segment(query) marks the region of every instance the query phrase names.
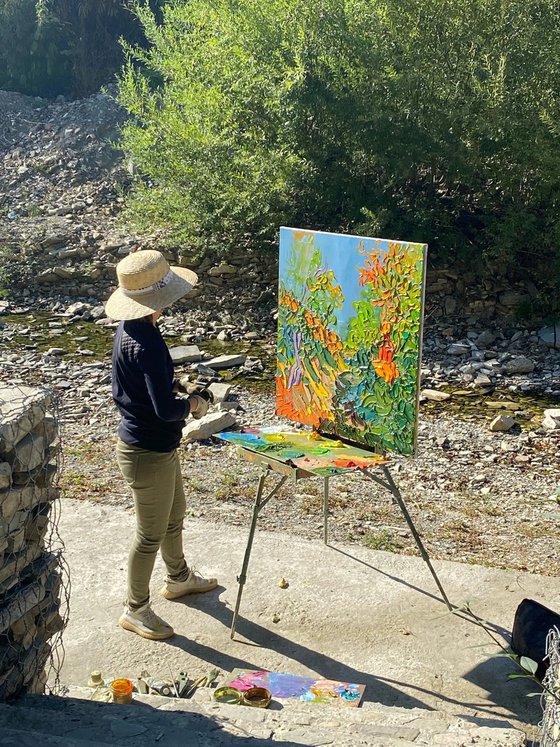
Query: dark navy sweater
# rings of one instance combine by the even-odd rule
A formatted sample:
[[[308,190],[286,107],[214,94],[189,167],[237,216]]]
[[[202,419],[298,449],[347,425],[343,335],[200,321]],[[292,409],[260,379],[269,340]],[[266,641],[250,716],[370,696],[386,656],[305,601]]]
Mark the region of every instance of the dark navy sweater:
[[[140,320],[119,322],[114,340],[112,362],[112,395],[122,418],[117,433],[121,440],[129,444],[157,452],[169,452],[176,448],[180,441],[185,419],[190,411],[188,400],[177,398],[172,391],[174,375],[173,365],[168,349],[158,328],[149,322]]]

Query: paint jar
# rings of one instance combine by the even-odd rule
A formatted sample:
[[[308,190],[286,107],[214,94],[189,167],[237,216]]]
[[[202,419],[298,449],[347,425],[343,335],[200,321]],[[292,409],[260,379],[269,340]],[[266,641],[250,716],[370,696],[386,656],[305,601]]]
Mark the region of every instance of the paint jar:
[[[123,678],[112,681],[110,687],[114,702],[121,704],[128,704],[132,702],[132,698],[133,684],[131,680]]]

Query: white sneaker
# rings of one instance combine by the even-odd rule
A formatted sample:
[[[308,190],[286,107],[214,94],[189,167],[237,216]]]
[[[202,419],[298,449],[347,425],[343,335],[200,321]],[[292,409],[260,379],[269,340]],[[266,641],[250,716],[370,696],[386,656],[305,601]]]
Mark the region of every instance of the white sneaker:
[[[207,592],[217,587],[217,579],[213,577],[205,578],[197,573],[195,569],[191,569],[186,580],[181,582],[167,578],[164,585],[160,591],[161,596],[169,600],[176,599],[189,594]]]
[[[169,638],[174,634],[173,628],[156,614],[152,609],[148,603],[138,610],[132,611],[126,606],[123,613],[119,619],[118,624],[126,630],[137,633],[140,636],[152,640],[161,640]]]

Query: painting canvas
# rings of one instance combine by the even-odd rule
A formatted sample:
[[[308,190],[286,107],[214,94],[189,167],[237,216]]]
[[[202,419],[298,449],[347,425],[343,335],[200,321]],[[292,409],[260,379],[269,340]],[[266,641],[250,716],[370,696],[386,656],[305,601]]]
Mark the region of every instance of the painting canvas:
[[[287,228],[280,229],[278,338],[276,385],[276,413],[294,421],[310,426],[321,433],[333,435],[384,453],[393,452],[408,455],[415,451],[426,247],[422,244]]]
[[[390,461],[386,456],[374,453],[344,443],[335,439],[322,437],[316,432],[289,431],[276,425],[262,428],[246,428],[238,432],[224,432],[216,435],[220,439],[280,461],[319,476],[328,477],[359,469],[375,468]]]
[[[358,707],[365,691],[365,686],[353,683],[342,682],[298,675],[271,672],[263,670],[257,671],[235,668],[223,684],[243,692],[252,687],[263,687],[270,691],[273,698],[293,698],[306,702],[338,705],[343,706]]]

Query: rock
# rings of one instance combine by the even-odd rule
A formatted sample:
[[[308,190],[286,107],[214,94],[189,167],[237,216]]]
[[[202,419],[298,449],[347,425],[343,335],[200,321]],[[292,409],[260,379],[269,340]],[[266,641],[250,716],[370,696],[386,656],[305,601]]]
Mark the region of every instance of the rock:
[[[506,432],[510,430],[515,424],[515,419],[508,415],[498,415],[491,421],[490,426],[490,431],[495,432]]]
[[[11,465],[6,462],[0,462],[0,489],[5,489],[10,487],[12,483],[12,472]]]
[[[503,364],[504,371],[509,374],[519,374],[530,373],[534,371],[535,365],[533,361],[525,356],[516,356]]]
[[[202,360],[202,354],[197,345],[190,345],[188,346],[179,346],[173,347],[169,350],[173,363],[176,365],[187,362],[190,363],[197,362]]]
[[[549,431],[556,430],[560,429],[560,409],[556,408],[552,408],[544,410],[544,418],[542,423],[542,427]]]
[[[453,343],[445,350],[446,354],[451,355],[455,355],[457,356],[470,354],[471,350],[470,346],[462,343]]]
[[[212,369],[222,369],[244,365],[246,358],[246,354],[231,355],[227,355],[222,355],[205,362],[206,366]]]
[[[229,339],[229,334],[226,330],[222,330],[218,333],[217,338],[218,340],[223,342]]]
[[[204,440],[219,432],[232,427],[236,424],[236,416],[227,410],[226,412],[217,412],[209,413],[198,420],[191,420],[183,429],[183,435],[188,440]]]
[[[474,386],[477,388],[482,388],[489,387],[493,385],[491,378],[487,374],[479,373],[476,377],[474,381]]]
[[[546,344],[549,347],[556,349],[560,349],[560,323],[555,326],[545,327],[539,330],[538,335],[540,340]]]
[[[475,343],[478,348],[484,349],[490,346],[495,342],[496,338],[495,334],[489,330],[485,330],[477,336],[475,340]]]
[[[226,400],[232,388],[232,385],[225,383],[215,382],[210,384],[208,388],[212,393],[214,399],[214,403],[217,404],[221,403]]]
[[[80,316],[86,312],[90,310],[90,306],[82,302],[77,302],[67,307],[63,314],[66,316]]]
[[[499,294],[499,303],[507,307],[513,308],[519,306],[520,304],[530,300],[530,296],[521,292],[513,290],[508,290]]]
[[[213,267],[209,269],[207,274],[212,277],[216,277],[220,276],[237,274],[238,268],[234,266],[229,264],[224,263],[217,266]]]
[[[223,401],[219,403],[217,407],[219,411],[229,411],[234,412],[240,409],[240,403],[236,400],[226,400],[228,401]]]
[[[450,398],[451,394],[442,391],[430,389],[423,389],[420,393],[420,401],[424,400],[440,402],[444,401]]]

